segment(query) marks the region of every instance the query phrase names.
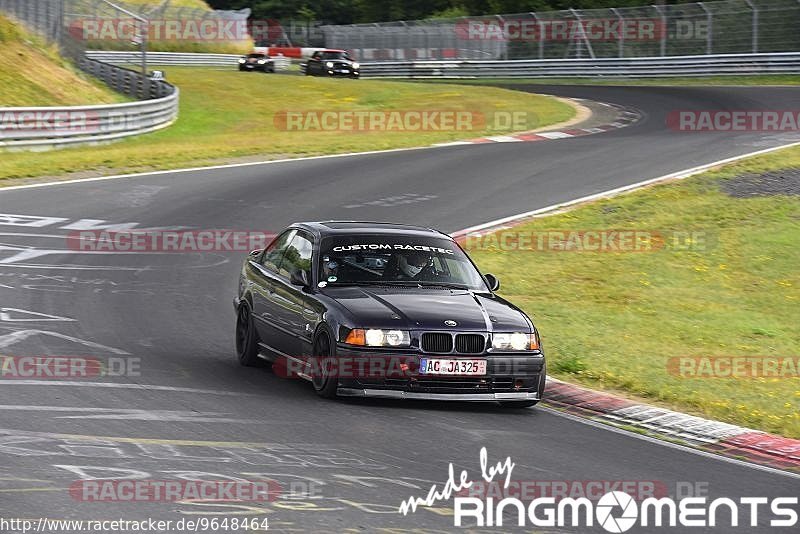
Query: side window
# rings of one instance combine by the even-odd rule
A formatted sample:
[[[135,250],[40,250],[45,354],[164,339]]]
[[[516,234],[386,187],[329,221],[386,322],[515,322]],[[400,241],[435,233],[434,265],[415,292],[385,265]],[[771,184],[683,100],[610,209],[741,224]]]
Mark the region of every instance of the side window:
[[[298,231],[294,230],[288,230],[275,239],[271,245],[267,249],[262,259],[261,264],[267,269],[276,273],[283,257],[292,239]]]
[[[311,240],[301,233],[294,236],[284,255],[278,271],[279,274],[287,278],[296,270],[302,270],[311,274],[313,245]]]
[[[321,52],[317,51],[312,54],[311,59],[319,60],[321,56]]]

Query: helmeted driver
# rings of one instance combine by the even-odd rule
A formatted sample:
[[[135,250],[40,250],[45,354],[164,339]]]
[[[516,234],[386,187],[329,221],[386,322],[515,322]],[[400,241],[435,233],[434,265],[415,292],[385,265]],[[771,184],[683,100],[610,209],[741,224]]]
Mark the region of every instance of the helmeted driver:
[[[417,279],[426,267],[432,265],[432,257],[430,253],[416,251],[412,251],[401,255],[398,261],[398,265],[400,277],[406,279]]]

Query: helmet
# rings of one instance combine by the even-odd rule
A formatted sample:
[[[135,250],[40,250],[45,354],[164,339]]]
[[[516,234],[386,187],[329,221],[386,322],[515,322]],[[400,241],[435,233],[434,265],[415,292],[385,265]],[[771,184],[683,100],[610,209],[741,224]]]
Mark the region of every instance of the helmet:
[[[402,255],[399,259],[399,268],[404,274],[412,278],[416,277],[430,262],[430,256],[423,253],[413,252],[406,255]]]

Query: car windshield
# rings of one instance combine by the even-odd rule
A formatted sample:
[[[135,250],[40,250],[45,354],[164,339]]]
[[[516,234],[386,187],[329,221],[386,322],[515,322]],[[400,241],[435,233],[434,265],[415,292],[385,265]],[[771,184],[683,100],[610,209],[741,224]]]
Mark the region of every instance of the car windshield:
[[[342,285],[384,285],[439,286],[486,291],[486,286],[477,270],[461,249],[450,239],[415,236],[388,235],[348,235],[328,238],[321,243],[319,280],[329,286]]]
[[[322,52],[322,60],[335,60],[342,59],[349,60],[351,59],[346,52]]]
[[[247,57],[251,59],[262,59],[268,57],[264,54],[256,53],[252,54],[249,54]]]

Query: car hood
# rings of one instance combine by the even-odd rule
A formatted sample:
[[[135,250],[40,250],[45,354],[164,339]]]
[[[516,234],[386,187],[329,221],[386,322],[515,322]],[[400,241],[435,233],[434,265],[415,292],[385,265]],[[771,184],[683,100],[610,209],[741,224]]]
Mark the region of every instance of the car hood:
[[[346,288],[329,288],[324,292],[349,311],[356,325],[375,328],[397,328],[419,330],[509,331],[528,331],[530,327],[526,316],[514,306],[497,296],[488,294],[478,294],[462,290],[438,289],[350,287]],[[445,321],[456,321],[456,326],[445,325]]]

